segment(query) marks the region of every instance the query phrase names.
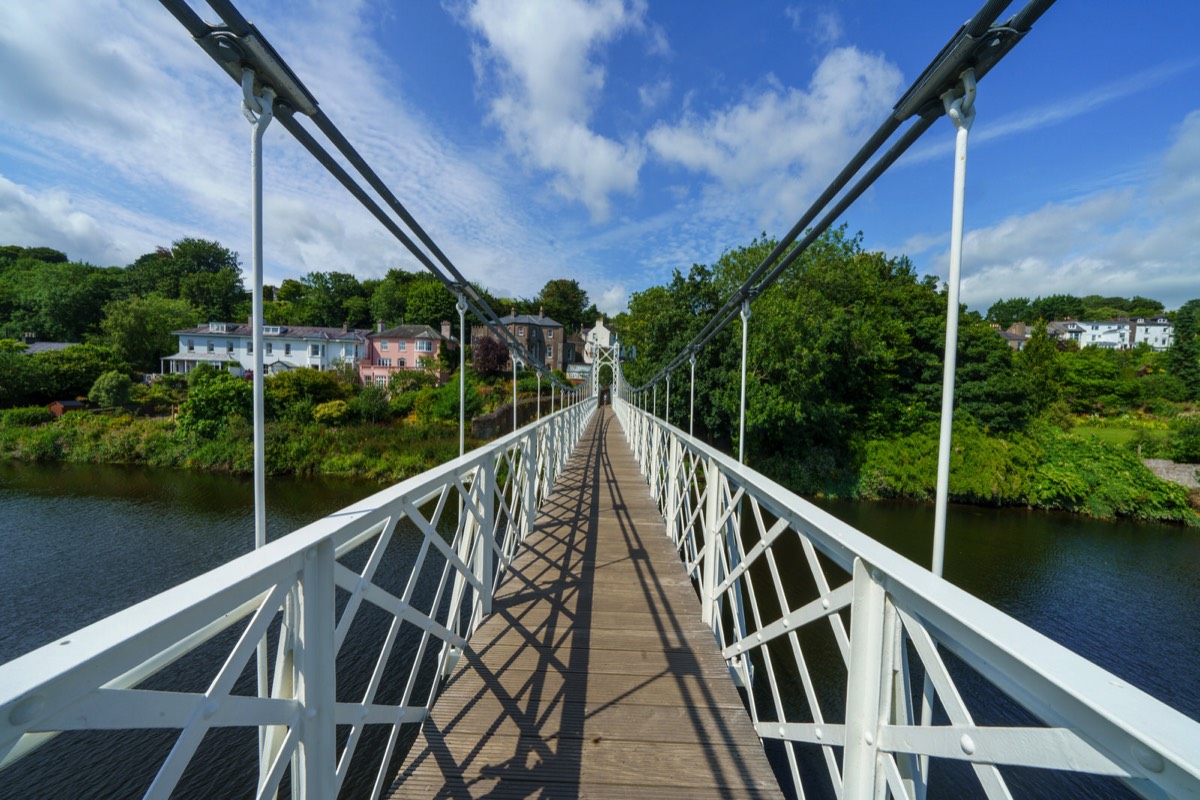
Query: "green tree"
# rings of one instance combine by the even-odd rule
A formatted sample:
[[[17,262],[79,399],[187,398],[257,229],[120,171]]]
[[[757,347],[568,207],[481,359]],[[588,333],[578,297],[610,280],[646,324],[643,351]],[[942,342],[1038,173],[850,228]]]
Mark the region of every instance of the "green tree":
[[[104,407],[123,406],[130,402],[132,382],[128,375],[119,371],[111,370],[103,373],[96,379],[88,393],[88,400],[97,406]]]
[[[97,329],[103,315],[102,307],[120,291],[119,271],[89,265],[64,262],[44,262],[24,257],[11,265],[0,269],[0,291],[0,335],[16,337],[30,331],[45,340],[76,342]]]
[[[1023,375],[1032,406],[1033,413],[1040,414],[1048,410],[1061,398],[1063,371],[1059,353],[1053,341],[1048,335],[1046,321],[1039,321],[1034,327],[1023,348],[1015,357],[1016,365]]]
[[[362,325],[370,324],[367,315],[367,299],[357,278],[349,273],[332,271],[308,273],[300,282],[303,287],[302,299],[296,303],[301,307],[301,324],[325,327],[339,327],[348,321]]]
[[[236,310],[243,300],[245,292],[240,272],[232,269],[222,269],[216,272],[198,272],[186,275],[180,280],[180,299],[189,303],[197,310],[201,320],[210,321],[237,321]]]
[[[1003,300],[998,300],[990,306],[986,314],[986,319],[998,325],[1003,329],[1007,329],[1017,322],[1023,321],[1031,323],[1037,321],[1030,318],[1030,300],[1024,296]]]
[[[577,331],[585,321],[584,314],[588,304],[588,296],[575,279],[556,279],[546,282],[537,299],[540,307],[544,308],[545,314],[563,325],[567,332]]]
[[[155,294],[144,297],[132,296],[109,303],[105,308],[105,317],[101,324],[100,342],[113,348],[121,357],[143,372],[159,372],[161,358],[177,351],[178,340],[173,331],[191,327],[197,324],[197,311],[185,300],[168,298]]]
[[[441,282],[431,278],[425,278],[414,282],[408,288],[406,322],[410,324],[425,324],[439,330],[441,321],[457,319],[456,299]]]
[[[1184,383],[1191,399],[1200,399],[1200,300],[1194,299],[1183,304],[1175,314],[1173,343],[1168,352],[1168,366],[1171,372]]]
[[[171,249],[160,247],[154,252],[143,255],[127,268],[125,278],[129,293],[143,296],[154,293],[170,298],[180,298],[184,281],[188,276],[199,274],[215,275],[226,269],[236,274],[240,285],[241,269],[237,254],[214,241],[190,238],[184,238],[173,243]]]

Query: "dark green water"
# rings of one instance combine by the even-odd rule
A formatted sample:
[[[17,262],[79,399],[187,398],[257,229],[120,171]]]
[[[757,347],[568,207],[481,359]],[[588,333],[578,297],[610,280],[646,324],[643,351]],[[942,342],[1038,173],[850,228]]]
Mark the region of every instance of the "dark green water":
[[[0,662],[6,661],[251,550],[253,536],[250,480],[225,476],[104,466],[0,464]],[[953,507],[949,514],[945,577],[1192,717],[1200,716],[1200,532],[1145,523],[1113,523],[1039,512]],[[358,482],[284,479],[268,482],[270,538],[275,538],[377,491],[377,485]],[[824,508],[919,563],[929,564],[933,508],[907,504],[821,503]],[[0,799],[55,795],[36,792],[41,780],[16,780],[25,764],[0,774]],[[1015,796],[1107,796],[1093,787],[1062,790],[1018,780]],[[71,796],[128,796],[110,788]],[[972,795],[970,780],[950,791],[955,797]],[[253,742],[230,743],[241,752],[253,752]]]

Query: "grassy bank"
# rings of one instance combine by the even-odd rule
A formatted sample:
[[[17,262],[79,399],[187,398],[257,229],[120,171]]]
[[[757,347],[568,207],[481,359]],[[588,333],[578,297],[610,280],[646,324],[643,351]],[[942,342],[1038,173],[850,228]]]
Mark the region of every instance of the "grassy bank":
[[[198,469],[245,474],[253,473],[251,424],[239,419],[230,419],[211,436],[203,437],[180,430],[175,421],[169,419],[76,413],[42,425],[0,425],[0,456],[26,461],[62,461],[80,463],[138,464],[155,467]],[[439,422],[364,424],[331,427],[316,423],[269,423],[266,432],[266,464],[269,475],[330,475],[393,482],[415,475],[458,456],[458,426]],[[468,448],[478,444],[468,440]]]
[[[1100,518],[1120,517],[1200,525],[1200,518],[1190,504],[1187,489],[1154,476],[1128,444],[1108,437],[1067,433],[1047,424],[1030,431],[1005,437],[992,436],[969,420],[955,426],[949,491],[953,500],[991,506],[1024,506],[1041,509],[1069,511]],[[862,498],[903,498],[928,501],[934,499],[937,461],[937,430],[932,428],[916,434],[870,442],[864,448],[853,495]]]

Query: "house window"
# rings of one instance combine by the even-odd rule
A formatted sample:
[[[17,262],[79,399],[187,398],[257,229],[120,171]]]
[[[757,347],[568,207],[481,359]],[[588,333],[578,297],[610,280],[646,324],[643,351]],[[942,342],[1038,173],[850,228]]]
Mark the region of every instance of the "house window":
[[[389,348],[389,344],[388,340],[381,340],[380,345],[380,351],[387,351]]]
[[[194,340],[190,339],[187,342],[187,352],[194,352]]]
[[[549,340],[553,340],[554,338],[554,333],[553,329],[551,329],[547,331],[547,339]]]
[[[553,345],[547,345],[547,359],[553,359]]]
[[[234,351],[234,342],[231,340],[227,340],[226,352],[232,354]]]
[[[291,356],[291,343],[284,343],[284,356]]]
[[[253,340],[247,340],[246,345],[246,350],[247,354],[253,354]]]
[[[388,367],[392,366],[392,360],[389,358],[380,358],[378,361],[378,365]]]
[[[320,346],[316,344],[312,344],[314,345],[310,345],[310,356],[315,357],[320,356]]]
[[[397,362],[398,367],[403,368],[407,367],[406,366],[406,359],[402,358],[400,358]]]
[[[402,351],[406,350],[406,341],[396,341],[397,350]]]
[[[418,340],[415,344],[415,348],[417,352],[433,352],[433,343],[429,340]]]
[[[213,353],[214,351],[214,345],[212,341],[208,341],[207,344],[207,352],[209,353]]]
[[[525,334],[525,328],[522,326],[518,326],[517,329],[517,335],[520,336],[524,336]]]
[[[264,355],[271,355],[273,351],[273,342],[265,342],[265,348]]]
[[[386,386],[387,380],[386,376],[379,375],[374,377],[375,385],[382,386]]]

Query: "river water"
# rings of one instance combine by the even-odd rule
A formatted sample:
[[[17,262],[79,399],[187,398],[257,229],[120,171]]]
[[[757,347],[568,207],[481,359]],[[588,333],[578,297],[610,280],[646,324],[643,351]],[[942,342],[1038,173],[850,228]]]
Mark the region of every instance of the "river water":
[[[253,536],[251,482],[230,476],[93,465],[34,465],[0,464],[0,659],[6,661],[251,550]],[[1030,511],[951,507],[945,577],[1195,719],[1200,717],[1200,537],[1194,530],[1146,523],[1108,522]],[[268,482],[269,536],[275,538],[377,491],[378,485],[351,481],[275,479]],[[933,512],[928,506],[892,503],[824,503],[824,508],[919,563],[928,564]],[[21,778],[25,764],[0,773],[0,799],[64,795],[43,791],[49,784]],[[75,787],[71,796],[113,797],[121,793]],[[1023,796],[1040,796],[1036,785]]]

